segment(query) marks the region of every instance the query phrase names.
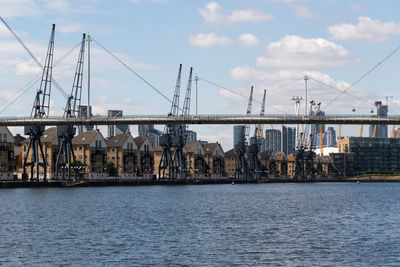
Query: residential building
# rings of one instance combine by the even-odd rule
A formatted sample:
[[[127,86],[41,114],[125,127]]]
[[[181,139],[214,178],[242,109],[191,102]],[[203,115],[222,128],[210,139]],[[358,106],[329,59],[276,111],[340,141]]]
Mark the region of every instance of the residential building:
[[[276,129],[267,129],[265,132],[266,150],[271,150],[276,152],[281,151],[281,131]]]
[[[14,138],[12,134],[7,127],[0,127],[0,180],[13,180],[14,178],[14,171],[16,166],[14,156]]]
[[[373,136],[374,130],[375,128],[375,135],[374,137],[385,138],[389,137],[388,136],[388,129],[387,125],[370,125],[369,130],[369,137],[373,137]],[[375,101],[376,113],[377,116],[380,117],[387,117],[388,115],[388,105],[384,105],[383,106],[382,101]]]
[[[16,175],[18,175],[19,169],[20,171],[23,167],[23,157],[22,148],[23,142],[26,138],[20,135],[20,134],[16,134],[18,135],[14,136],[14,155],[16,167],[15,166]]]
[[[146,136],[139,136],[135,138],[134,139],[134,140],[137,146],[137,157],[139,165],[139,175],[148,178],[152,178],[153,176],[154,164],[154,148],[150,142],[150,139]]]
[[[376,172],[396,172],[400,171],[400,139],[396,138],[381,138],[359,137],[350,137],[339,142],[339,153],[347,152],[354,153],[354,162],[353,168],[355,173]]]
[[[209,172],[206,168],[205,153],[203,146],[197,141],[192,141],[194,142],[187,143],[184,148],[185,148],[186,153],[185,154],[187,163],[187,167],[190,175],[194,176],[193,177],[206,175],[205,174]]]
[[[340,152],[342,153],[331,153],[329,154],[334,170],[330,170],[326,173],[330,174],[334,174],[340,176],[349,177],[347,176],[352,176],[354,172],[354,153],[344,152]]]
[[[264,172],[263,176],[267,176],[268,178],[272,178],[276,177],[277,171],[276,152],[272,150],[265,150],[259,154],[259,157],[262,171]]]
[[[282,151],[287,155],[294,152],[295,151],[296,135],[296,128],[282,126],[282,139],[281,144],[282,146],[281,151]]]
[[[73,148],[77,163],[82,169],[79,168],[79,177],[86,177],[89,179],[106,177],[107,151],[107,146],[106,141],[103,136],[99,130],[90,130],[85,132],[74,137],[72,141]]]
[[[139,170],[137,152],[136,152],[138,148],[133,138],[130,133],[125,134],[120,134],[114,137],[110,138],[106,141],[107,145],[107,162],[113,162],[117,168],[118,176],[125,178],[132,178],[137,176]]]
[[[224,153],[224,162],[225,170],[228,176],[228,177],[232,177],[235,175],[236,163],[236,154],[233,148]]]
[[[47,179],[53,178],[55,174],[55,170],[56,160],[59,148],[59,142],[56,131],[56,127],[52,127],[47,129],[46,129],[40,139],[43,147],[43,152],[45,156],[46,160],[46,171]],[[26,138],[22,143],[22,162],[28,150],[30,138]],[[32,158],[32,148],[29,152],[27,159],[27,162],[31,162]],[[43,168],[39,167],[39,176],[42,177],[44,173]],[[27,166],[26,171],[30,179],[31,167]],[[39,162],[43,163],[43,159],[41,154],[39,150]],[[23,172],[23,162],[18,172],[22,174]]]
[[[221,177],[225,172],[224,152],[222,147],[218,142],[216,143],[210,143],[204,146],[203,146],[205,153],[205,159],[206,163],[209,167],[210,173],[212,177]]]
[[[130,130],[129,125],[108,125],[108,138],[116,136],[120,134],[126,134],[130,132]],[[123,111],[121,110],[108,110],[108,114],[107,112],[109,118],[122,117],[123,117]]]

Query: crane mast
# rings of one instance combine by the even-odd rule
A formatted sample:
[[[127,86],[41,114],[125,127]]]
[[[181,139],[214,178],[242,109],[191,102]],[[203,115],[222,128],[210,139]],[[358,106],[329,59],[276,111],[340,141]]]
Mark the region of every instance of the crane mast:
[[[72,140],[76,132],[76,128],[70,125],[64,126],[57,126],[57,136],[60,141],[60,146],[58,154],[56,160],[55,179],[59,179],[59,171],[60,167],[65,170],[62,173],[62,179],[65,179],[65,172],[67,172],[67,179],[71,181],[71,170],[76,164],[76,158],[73,149],[72,144]],[[81,100],[83,78],[84,60],[85,48],[86,34],[83,34],[77,63],[71,93],[68,97],[63,117],[70,118],[76,117],[78,111],[77,108],[80,104]],[[74,174],[74,179],[76,179],[76,168]],[[63,160],[61,163],[61,157],[62,156]],[[72,162],[70,161],[72,156]]]
[[[164,132],[159,139],[160,144],[163,148],[159,164],[159,178],[164,178],[168,177],[171,179],[175,179],[175,172],[174,163],[172,155],[171,148],[173,145],[173,139],[177,131],[177,125],[166,125]],[[179,99],[181,82],[182,64],[180,64],[174,94],[172,103],[170,111],[168,115],[171,116],[177,116],[179,109]]]
[[[47,166],[46,159],[41,141],[41,137],[45,129],[45,126],[24,126],[24,134],[30,137],[27,151],[24,157],[22,180],[27,180],[28,176],[26,170],[28,166],[30,167],[31,177],[30,176],[31,181],[35,180],[39,182],[40,168],[43,168],[43,181],[47,181]],[[52,76],[54,47],[55,25],[53,23],[49,43],[43,68],[42,76],[39,89],[37,90],[31,113],[31,118],[40,118],[49,117],[50,99]],[[28,163],[28,158],[31,151],[31,157]],[[40,162],[39,152],[42,159],[42,162]],[[36,172],[36,178],[34,174],[34,168]]]

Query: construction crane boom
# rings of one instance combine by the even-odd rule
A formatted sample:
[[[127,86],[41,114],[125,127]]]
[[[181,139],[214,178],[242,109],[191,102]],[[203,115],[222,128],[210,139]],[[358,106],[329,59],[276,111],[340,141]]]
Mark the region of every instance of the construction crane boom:
[[[85,49],[86,34],[83,34],[82,42],[81,43],[80,52],[78,58],[78,62],[76,68],[74,79],[70,96],[68,98],[66,106],[64,112],[64,117],[76,117],[77,112],[78,112],[77,108],[78,108],[81,102],[82,87],[83,77],[84,59]]]
[[[179,100],[180,94],[181,78],[182,68],[182,64],[180,64],[179,68],[178,75],[175,88],[173,100],[170,113],[173,116],[177,116],[179,111]]]
[[[33,118],[39,118],[48,117],[49,114],[50,102],[51,85],[53,64],[54,42],[55,28],[55,24],[53,24],[49,44],[46,55],[45,64],[43,67],[42,77],[41,79],[40,88],[37,90],[36,95],[32,109],[31,116]]]

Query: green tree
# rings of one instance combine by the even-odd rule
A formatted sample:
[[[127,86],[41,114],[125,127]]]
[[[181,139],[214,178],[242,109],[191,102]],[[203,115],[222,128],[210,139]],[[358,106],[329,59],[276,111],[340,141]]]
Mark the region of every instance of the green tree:
[[[114,162],[108,162],[106,166],[106,171],[109,177],[110,176],[116,176],[118,175],[118,171],[116,167],[115,166]]]

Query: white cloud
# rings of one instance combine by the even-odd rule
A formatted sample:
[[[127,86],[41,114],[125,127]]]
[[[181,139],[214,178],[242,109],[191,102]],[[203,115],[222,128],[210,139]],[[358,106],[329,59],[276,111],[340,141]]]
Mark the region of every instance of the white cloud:
[[[231,70],[231,75],[234,79],[245,81],[254,85],[255,91],[254,99],[261,99],[263,90],[267,89],[267,113],[276,113],[282,111],[291,112],[293,109],[293,104],[290,100],[292,96],[297,95],[304,97],[304,80],[300,79],[306,74],[313,79],[308,81],[308,100],[314,100],[317,102],[322,102],[322,107],[335,97],[342,91],[349,87],[349,82],[334,79],[328,74],[318,71],[300,71],[295,69],[289,70],[278,70],[270,71],[258,70],[247,66],[245,67],[237,67]],[[371,94],[356,88],[352,88],[349,93],[343,96],[329,108],[329,112],[350,112],[352,107],[356,107],[360,112],[363,108],[367,112],[370,103],[369,99],[373,99]],[[224,98],[231,99],[230,95],[219,94]],[[244,95],[248,94],[247,90],[240,91]],[[260,101],[256,102],[256,107]],[[329,86],[322,85],[323,83]]]
[[[189,36],[189,43],[194,46],[199,47],[203,47],[203,48],[207,47],[218,46],[226,46],[230,45],[234,43],[229,37],[225,36],[219,36],[212,32],[210,33],[199,33],[195,35],[193,35],[193,34]]]
[[[342,23],[344,24],[329,26],[328,31],[331,35],[333,39],[337,40],[346,41],[376,42],[384,42],[389,40],[391,35],[396,35],[400,34],[400,25],[392,21],[384,22],[378,20],[374,20],[369,17],[362,16],[358,18],[358,25]]]
[[[292,10],[297,17],[302,19],[306,19],[315,17],[316,15],[309,10],[305,5],[294,5],[296,6],[292,6]]]
[[[41,14],[42,12],[40,8],[34,0],[0,0],[0,4],[1,8],[4,11],[2,15],[4,18],[12,17],[37,16]]]
[[[249,46],[255,46],[259,44],[260,42],[258,38],[254,35],[249,33],[244,33],[239,36],[239,41],[242,45]]]
[[[261,11],[249,8],[245,10],[234,10],[230,12],[224,12],[221,6],[216,2],[210,2],[203,8],[199,9],[200,14],[203,18],[206,23],[211,26],[222,27],[231,26],[236,23],[243,22],[256,22],[269,20],[274,17]]]
[[[32,75],[39,75],[42,71],[42,69],[32,60],[27,61],[29,62],[22,62],[16,65],[16,74],[17,76]]]
[[[295,68],[323,68],[340,66],[356,62],[356,60],[352,59],[348,51],[342,46],[330,41],[320,38],[307,39],[296,35],[287,35],[278,41],[271,43],[267,46],[267,55],[256,58],[256,62],[258,66],[272,67]]]

